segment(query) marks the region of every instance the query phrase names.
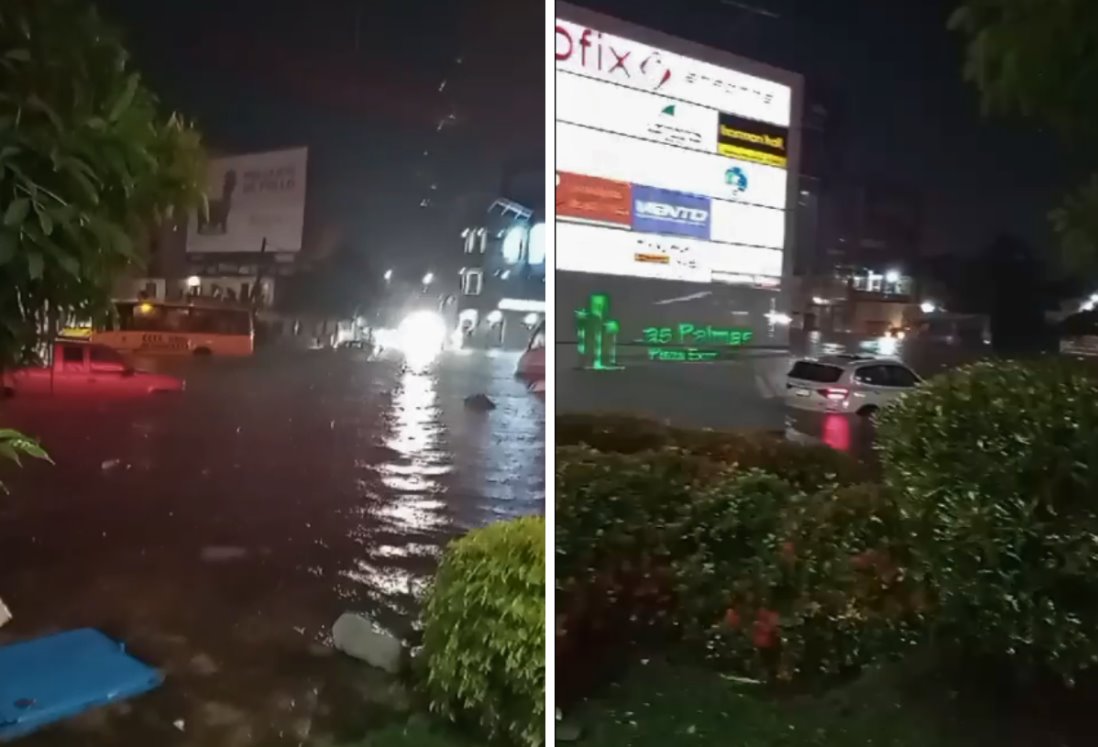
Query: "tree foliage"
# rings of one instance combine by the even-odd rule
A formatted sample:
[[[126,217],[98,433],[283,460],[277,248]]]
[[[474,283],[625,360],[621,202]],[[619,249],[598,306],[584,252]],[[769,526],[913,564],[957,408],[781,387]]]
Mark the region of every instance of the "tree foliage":
[[[1092,160],[1098,153],[1098,59],[1098,3],[1087,0],[967,0],[952,15],[949,27],[965,36],[967,49],[963,75],[979,89],[984,110],[990,114],[1022,115],[1050,128],[1070,145]],[[1098,279],[1098,174],[1069,195],[1050,217],[1061,242],[1060,263],[1068,273]]]
[[[14,361],[33,347],[48,322],[72,314],[93,318],[107,310],[112,282],[128,266],[138,261],[141,234],[175,211],[201,205],[204,162],[199,134],[178,115],[162,116],[156,99],[133,70],[117,33],[83,0],[5,0],[0,6],[0,288],[0,365]]]

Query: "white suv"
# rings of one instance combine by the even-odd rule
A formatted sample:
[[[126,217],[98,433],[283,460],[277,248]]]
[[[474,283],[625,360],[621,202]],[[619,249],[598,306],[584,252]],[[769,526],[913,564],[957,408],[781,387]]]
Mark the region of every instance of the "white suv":
[[[897,360],[854,355],[838,355],[796,361],[787,376],[786,389],[786,402],[791,408],[816,412],[855,413],[864,416],[870,416],[889,402],[921,383],[921,378],[905,365]]]

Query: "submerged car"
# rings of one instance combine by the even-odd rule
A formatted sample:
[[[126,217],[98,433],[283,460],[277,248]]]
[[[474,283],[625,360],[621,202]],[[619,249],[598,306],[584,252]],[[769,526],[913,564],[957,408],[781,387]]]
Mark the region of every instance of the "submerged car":
[[[786,404],[793,409],[827,413],[851,413],[863,416],[871,416],[888,403],[919,385],[923,381],[915,372],[898,360],[858,355],[838,355],[811,359],[800,359],[795,362],[786,379]]]
[[[67,396],[136,396],[184,391],[185,387],[184,379],[173,376],[136,370],[116,351],[103,345],[73,340],[59,340],[53,345],[51,359],[48,365],[23,367],[4,372],[0,384],[0,391],[6,396],[46,395]]]

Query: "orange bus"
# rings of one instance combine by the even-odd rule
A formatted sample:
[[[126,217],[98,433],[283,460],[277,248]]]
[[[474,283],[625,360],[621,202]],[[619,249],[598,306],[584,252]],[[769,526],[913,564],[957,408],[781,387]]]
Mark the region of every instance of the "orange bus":
[[[186,355],[247,356],[254,352],[254,320],[250,309],[226,305],[138,300],[115,302],[116,315],[105,328],[92,331],[90,340],[121,351],[145,353]]]

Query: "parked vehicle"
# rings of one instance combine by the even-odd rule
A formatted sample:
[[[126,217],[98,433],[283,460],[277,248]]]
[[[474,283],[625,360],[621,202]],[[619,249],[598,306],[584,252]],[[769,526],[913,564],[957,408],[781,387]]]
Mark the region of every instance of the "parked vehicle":
[[[534,329],[529,341],[527,348],[520,357],[515,375],[530,382],[545,381],[545,323],[543,319]]]
[[[207,302],[181,303],[142,300],[115,302],[116,315],[106,328],[93,330],[90,335],[91,342],[101,343],[117,350],[162,355],[231,356],[248,356],[253,354],[255,334],[253,316],[248,308]]]
[[[118,352],[104,345],[74,340],[59,340],[53,346],[49,365],[20,368],[4,372],[0,380],[0,392],[7,396],[46,395],[69,396],[132,396],[183,391],[186,383],[178,377],[135,370]]]
[[[787,376],[786,389],[786,402],[791,408],[815,412],[852,413],[863,416],[871,416],[888,403],[921,383],[922,379],[902,362],[892,359],[858,355],[838,355],[796,361]]]

